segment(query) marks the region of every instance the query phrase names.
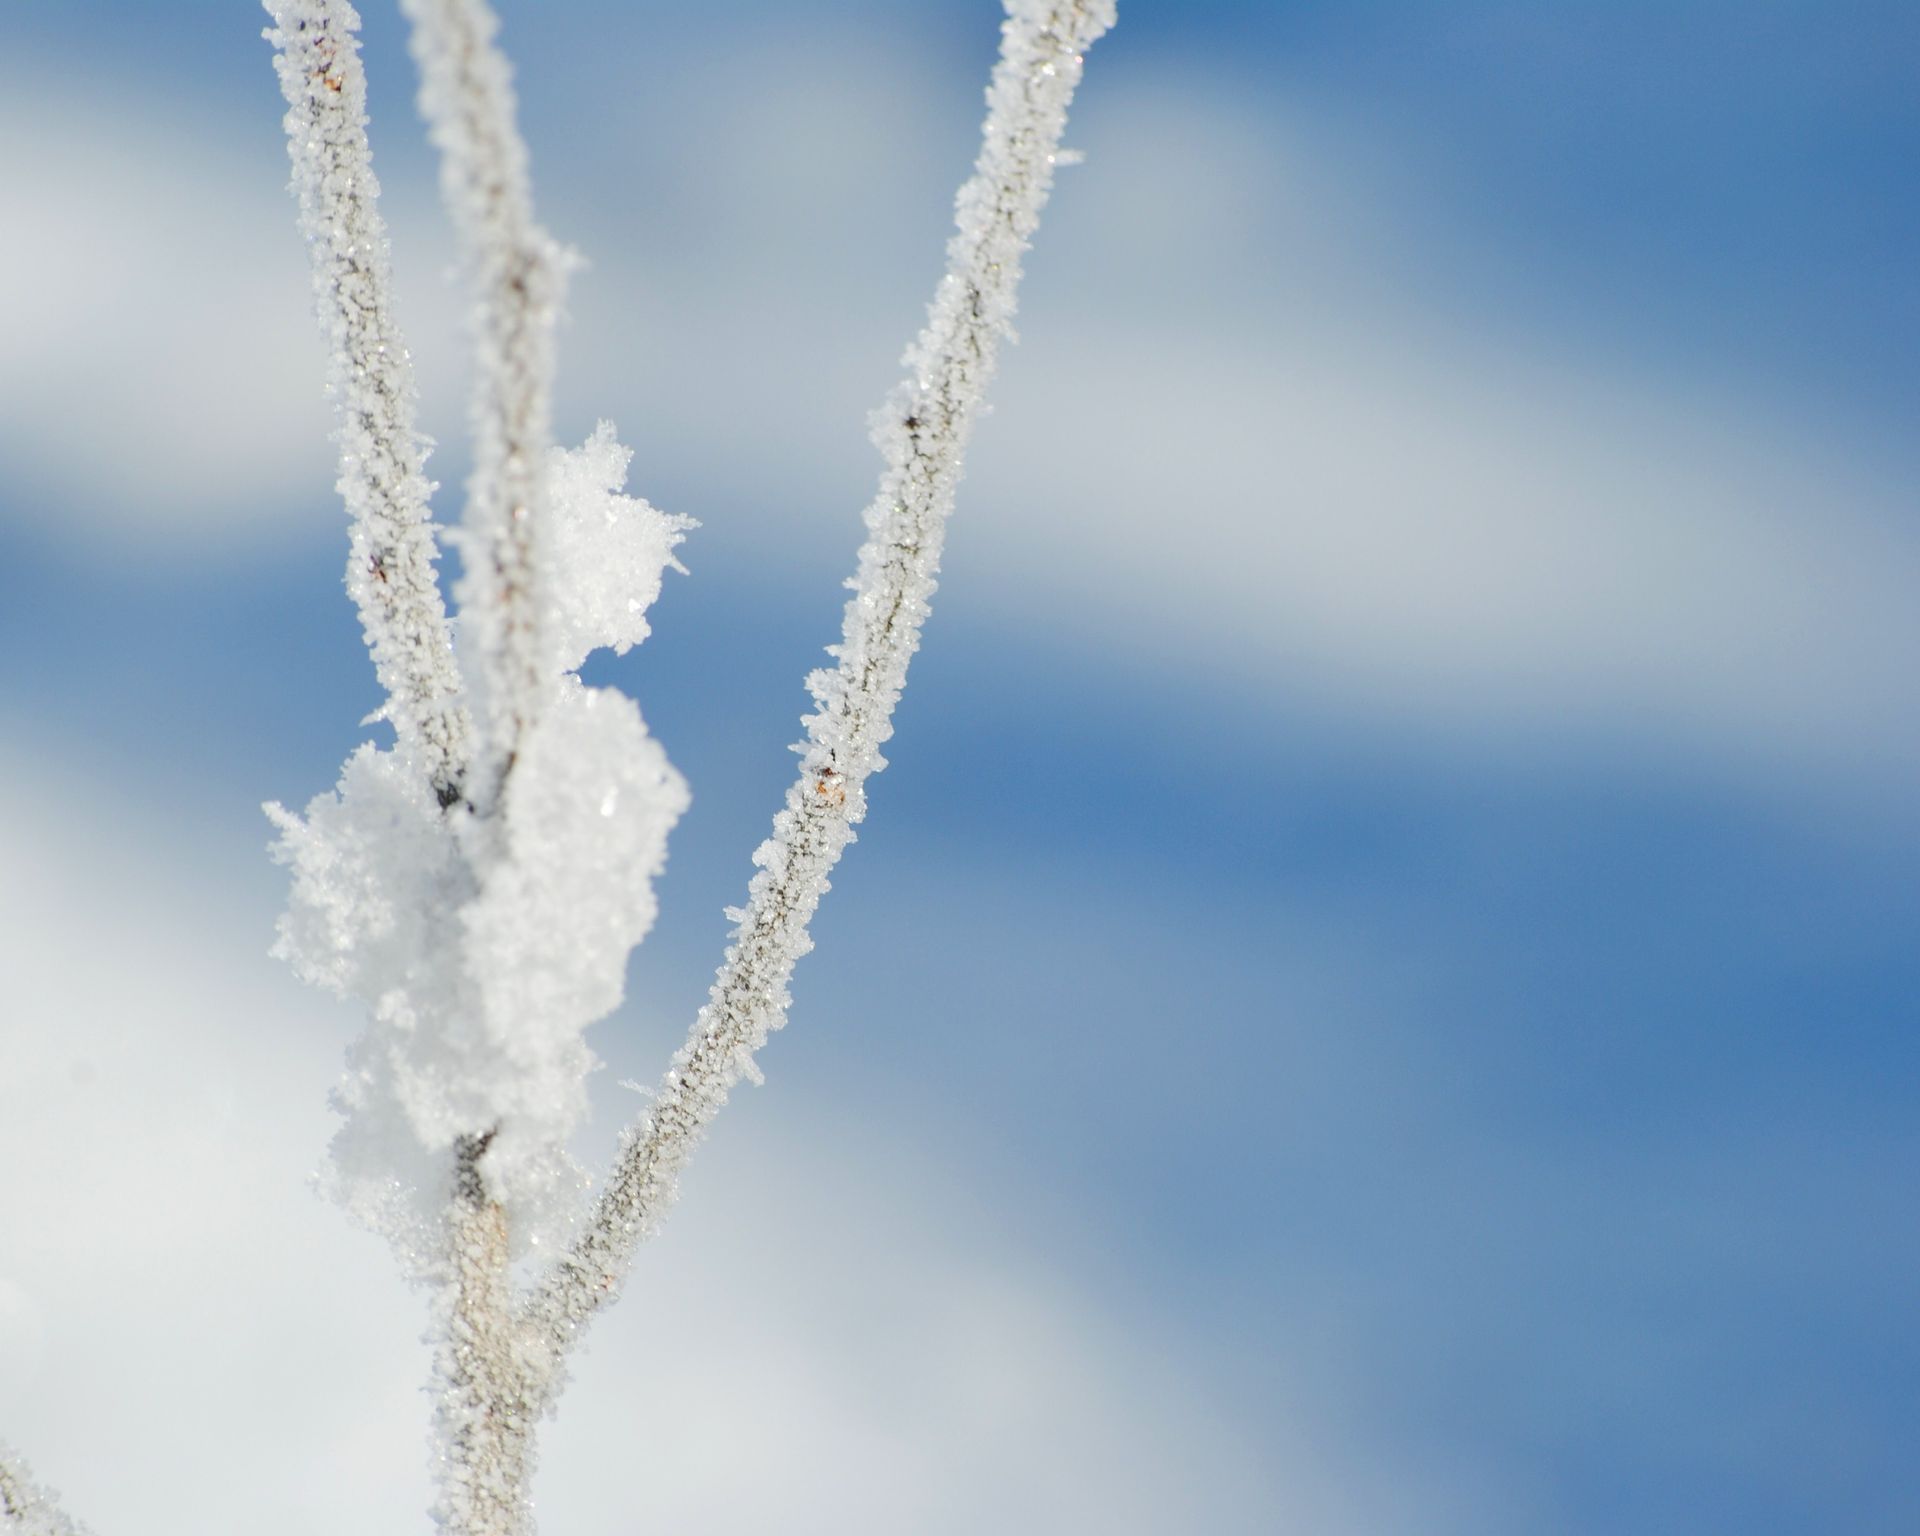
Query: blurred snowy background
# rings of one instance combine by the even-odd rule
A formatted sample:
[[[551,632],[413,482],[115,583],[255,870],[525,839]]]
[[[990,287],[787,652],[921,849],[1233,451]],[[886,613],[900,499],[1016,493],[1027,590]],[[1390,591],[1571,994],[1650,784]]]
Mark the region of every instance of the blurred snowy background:
[[[1908,1532],[1920,1526],[1920,1232],[1920,948],[1920,603],[1920,286],[1920,12],[1900,1],[1585,6],[1122,0],[1121,27],[1094,52],[1023,314],[960,504],[944,586],[867,828],[824,911],[792,1020],[690,1174],[684,1203],[594,1341],[547,1443],[539,1505],[550,1532]],[[0,1428],[102,1533],[414,1531],[426,1502],[420,1318],[381,1247],[307,1192],[350,1018],[265,959],[284,889],[257,805],[327,788],[377,694],[339,578],[345,543],[262,13],[242,0],[85,0],[0,15],[0,1061]],[[544,219],[589,256],[562,343],[561,434],[576,443],[605,415],[636,450],[632,490],[701,520],[641,651],[596,675],[631,688],[694,791],[623,1014],[595,1032],[605,1071],[588,1155],[601,1156],[693,1015],[789,764],[806,670],[830,637],[876,462],[863,433],[937,274],[952,192],[970,162],[998,10],[986,0],[675,6],[504,1]],[[379,0],[367,15],[375,146],[448,517],[464,472],[462,358],[449,255],[397,24]]]

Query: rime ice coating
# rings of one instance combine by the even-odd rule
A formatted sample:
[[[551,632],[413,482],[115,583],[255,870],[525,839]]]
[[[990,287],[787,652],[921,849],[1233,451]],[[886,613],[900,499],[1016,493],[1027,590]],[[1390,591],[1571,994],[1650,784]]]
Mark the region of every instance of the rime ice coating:
[[[555,1232],[581,1182],[563,1147],[585,1112],[585,1078],[593,1063],[582,1032],[620,1003],[627,957],[656,917],[652,882],[664,865],[668,833],[688,802],[687,788],[624,694],[585,687],[572,673],[592,648],[635,644],[685,523],[618,493],[628,456],[604,424],[582,448],[551,455],[546,486],[557,572],[570,589],[539,708],[493,816],[481,820],[461,806],[444,813],[428,785],[397,752],[363,745],[346,763],[337,790],[314,798],[303,817],[269,806],[281,834],[274,852],[293,869],[293,895],[274,950],[305,979],[364,1004],[372,1017],[335,1099],[346,1120],[335,1142],[335,1179],[348,1206],[410,1251],[425,1253],[447,1204],[448,1153],[458,1138],[495,1132],[484,1166],[490,1192],[504,1204],[517,1242]]]
[[[880,755],[934,589],[943,537],[968,438],[1014,313],[1021,259],[1048,196],[1069,102],[1082,73],[1083,51],[1114,23],[1112,0],[1009,0],[976,170],[958,194],[947,268],[918,339],[904,359],[909,375],[873,420],[873,437],[886,461],[845,613],[835,666],[808,679],[816,706],[799,747],[802,768],[754,861],[758,867],[709,998],[661,1086],[649,1116],[625,1141],[592,1220],[527,1307],[528,1322],[560,1357],[616,1288],[638,1240],[653,1230],[674,1198],[680,1169],[738,1078],[755,1074],[753,1055],[785,1018],[793,966],[811,947],[808,925],[865,808],[865,781],[885,764]]]
[[[550,448],[555,325],[563,295],[566,254],[534,220],[526,146],[518,131],[510,67],[494,41],[499,20],[482,0],[402,0],[421,80],[420,105],[440,154],[442,193],[457,235],[473,299],[474,378],[470,406],[474,459],[460,536],[464,570],[456,595],[462,618],[462,647],[482,745],[467,797],[482,811],[490,811],[546,699],[550,571],[546,563],[543,471]]]
[[[391,265],[366,133],[366,87],[356,39],[360,19],[347,0],[266,0],[276,27],[267,31],[288,111],[284,119],[302,232],[309,243],[318,316],[328,344],[328,387],[338,411],[339,489],[350,517],[350,552],[346,575],[403,754],[414,757],[442,800],[458,798],[471,752],[471,731],[434,566],[437,553],[427,510],[431,487],[424,473],[425,446],[416,426],[416,393],[409,356],[393,313]]]
[[[0,1530],[11,1536],[88,1536],[87,1528],[72,1519],[61,1510],[53,1493],[37,1485],[26,1468],[4,1443],[0,1443]]]

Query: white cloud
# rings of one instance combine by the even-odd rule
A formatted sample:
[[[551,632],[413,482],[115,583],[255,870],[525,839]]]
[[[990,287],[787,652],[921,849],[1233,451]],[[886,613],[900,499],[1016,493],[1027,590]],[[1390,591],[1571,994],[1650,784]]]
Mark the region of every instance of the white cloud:
[[[10,81],[0,112],[0,136],[17,148],[0,174],[12,231],[0,254],[0,455],[9,465],[6,515],[110,556],[119,540],[205,542],[251,531],[277,538],[290,483],[328,483],[327,419],[318,394],[319,345],[308,311],[304,257],[273,174],[203,122],[134,118],[127,100],[80,87],[67,92]]]
[[[322,1102],[347,1025],[265,961],[267,871],[234,878],[229,854],[142,832],[108,789],[37,758],[0,758],[0,928],[8,934],[6,1103],[0,1130],[0,1427],[98,1530],[416,1530],[425,1501],[420,1315],[376,1240],[355,1233],[305,1188],[330,1126]],[[867,1134],[770,1125],[750,1098],[664,1238],[645,1254],[624,1304],[601,1329],[551,1432],[539,1499],[551,1530],[857,1531],[1097,1528],[1120,1531],[1270,1530],[1279,1482],[1305,1529],[1381,1529],[1332,1492],[1342,1478],[1324,1446],[1274,1443],[1272,1427],[1246,1424],[1186,1360],[1178,1320],[1108,1315],[1064,1259],[1014,1242],[963,1173]]]
[[[1748,395],[1707,358],[1676,374],[1660,337],[1638,337],[1645,364],[1569,315],[1554,335],[1517,331],[1497,293],[1461,290],[1477,236],[1377,149],[1277,108],[1249,132],[1250,104],[1163,89],[1107,111],[1112,141],[1062,192],[1077,250],[1042,252],[1030,344],[1014,354],[971,467],[957,540],[981,539],[994,591],[1071,613],[1147,652],[1205,657],[1220,675],[1401,718],[1598,725],[1754,759],[1908,778],[1920,750],[1920,717],[1902,680],[1920,651],[1920,543],[1910,518],[1912,478]],[[1085,234],[1071,224],[1073,199],[1086,199]]]
[[[1753,756],[1893,775],[1920,750],[1920,724],[1902,681],[1920,650],[1920,544],[1899,520],[1900,493],[1832,453],[1783,451],[1759,423],[1726,428],[1652,392],[1633,395],[1472,350],[1388,352],[1365,328],[1323,321],[1292,328],[1271,356],[1234,355],[1188,336],[1085,336],[1015,369],[1002,398],[1009,419],[1047,418],[1046,434],[993,433],[968,490],[971,522],[989,524],[986,563],[1007,599],[1056,603],[1153,652],[1213,655],[1230,678],[1283,680],[1297,694],[1412,718],[1581,722]]]
[[[1920,749],[1920,725],[1900,678],[1920,646],[1920,547],[1899,514],[1915,487],[1741,393],[1740,385],[1625,372],[1576,337],[1517,342],[1490,296],[1426,291],[1420,253],[1468,246],[1437,192],[1320,126],[1177,80],[1090,99],[1083,133],[1103,132],[1092,166],[1067,178],[1035,272],[1027,345],[1014,354],[962,499],[955,558],[985,570],[1009,611],[1105,638],[1123,655],[1174,657],[1250,688],[1275,685],[1389,717],[1628,729],[1738,760],[1899,777]],[[716,133],[689,117],[704,173],[647,182],[646,226],[629,238],[603,184],[616,147],[541,168],[548,215],[563,233],[600,226],[564,341],[564,417],[577,426],[608,413],[641,448],[635,480],[710,488],[710,504],[679,506],[780,562],[801,542],[848,541],[873,468],[858,428],[916,311],[879,314],[873,294],[901,283],[888,242],[853,239],[925,201],[901,142],[940,126],[935,85],[910,92],[870,45],[845,58],[824,47],[805,61],[743,49],[677,97],[673,113],[740,111],[780,133]],[[239,165],[204,126],[165,121],[120,134],[124,105],[76,96],[15,101],[4,124],[43,148],[10,173],[9,200],[42,238],[0,247],[0,323],[22,339],[0,359],[0,442],[31,484],[54,488],[8,509],[92,550],[178,537],[275,538],[330,478],[300,255],[277,181]],[[419,210],[397,217],[403,293],[437,431],[458,430],[459,344],[438,223]],[[606,130],[622,151],[646,126],[610,104]],[[728,259],[709,250],[713,228],[740,232]],[[389,207],[418,209],[425,190],[408,184]],[[860,176],[814,173],[857,154]],[[270,140],[271,123],[227,129]]]

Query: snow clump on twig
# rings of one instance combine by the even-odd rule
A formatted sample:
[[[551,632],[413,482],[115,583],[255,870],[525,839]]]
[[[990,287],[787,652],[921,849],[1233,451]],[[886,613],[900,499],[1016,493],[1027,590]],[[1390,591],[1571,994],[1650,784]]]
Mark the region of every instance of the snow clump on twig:
[[[518,751],[496,816],[478,817],[461,804],[443,812],[429,786],[393,749],[364,745],[346,762],[338,785],[296,815],[276,804],[266,808],[280,831],[274,854],[293,870],[293,893],[273,950],[304,979],[363,1004],[371,1016],[334,1098],[343,1115],[330,1182],[348,1207],[411,1254],[425,1254],[447,1203],[448,1152],[460,1137],[491,1137],[484,1175],[522,1241],[558,1234],[585,1180],[564,1148],[586,1111],[585,1078],[596,1063],[583,1032],[621,1003],[627,957],[652,926],[668,834],[688,803],[687,787],[624,693],[584,685],[575,673],[593,649],[625,651],[648,634],[646,616],[689,523],[621,493],[629,455],[604,422],[580,449],[552,451],[545,483],[556,591],[567,595],[552,629],[547,695]]]

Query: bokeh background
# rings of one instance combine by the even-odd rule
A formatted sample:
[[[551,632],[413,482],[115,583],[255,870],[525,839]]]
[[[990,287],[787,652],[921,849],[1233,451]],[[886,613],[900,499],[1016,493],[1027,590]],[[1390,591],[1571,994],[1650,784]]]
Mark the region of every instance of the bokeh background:
[[[944,585],[867,826],[823,912],[789,1027],[723,1120],[549,1430],[538,1501],[557,1532],[1887,1533],[1920,1530],[1919,1234],[1919,611],[1920,11],[1900,0],[1574,4],[1122,0],[1122,26],[1093,53],[1023,314],[962,493]],[[260,12],[242,0],[70,0],[0,16],[0,1428],[101,1532],[423,1530],[423,1315],[380,1247],[307,1189],[331,1128],[324,1096],[357,1023],[265,958],[283,889],[257,806],[325,790],[378,699],[346,598],[321,370]],[[953,189],[970,162],[998,11],[988,0],[503,4],[544,219],[588,256],[563,340],[560,432],[576,442],[604,415],[636,451],[632,489],[700,521],[642,650],[594,675],[630,688],[695,791],[624,1010],[598,1031],[597,1161],[693,1016],[773,805],[877,466],[863,433],[937,275]],[[465,468],[460,308],[399,26],[381,0],[366,17],[376,156],[449,519]]]

